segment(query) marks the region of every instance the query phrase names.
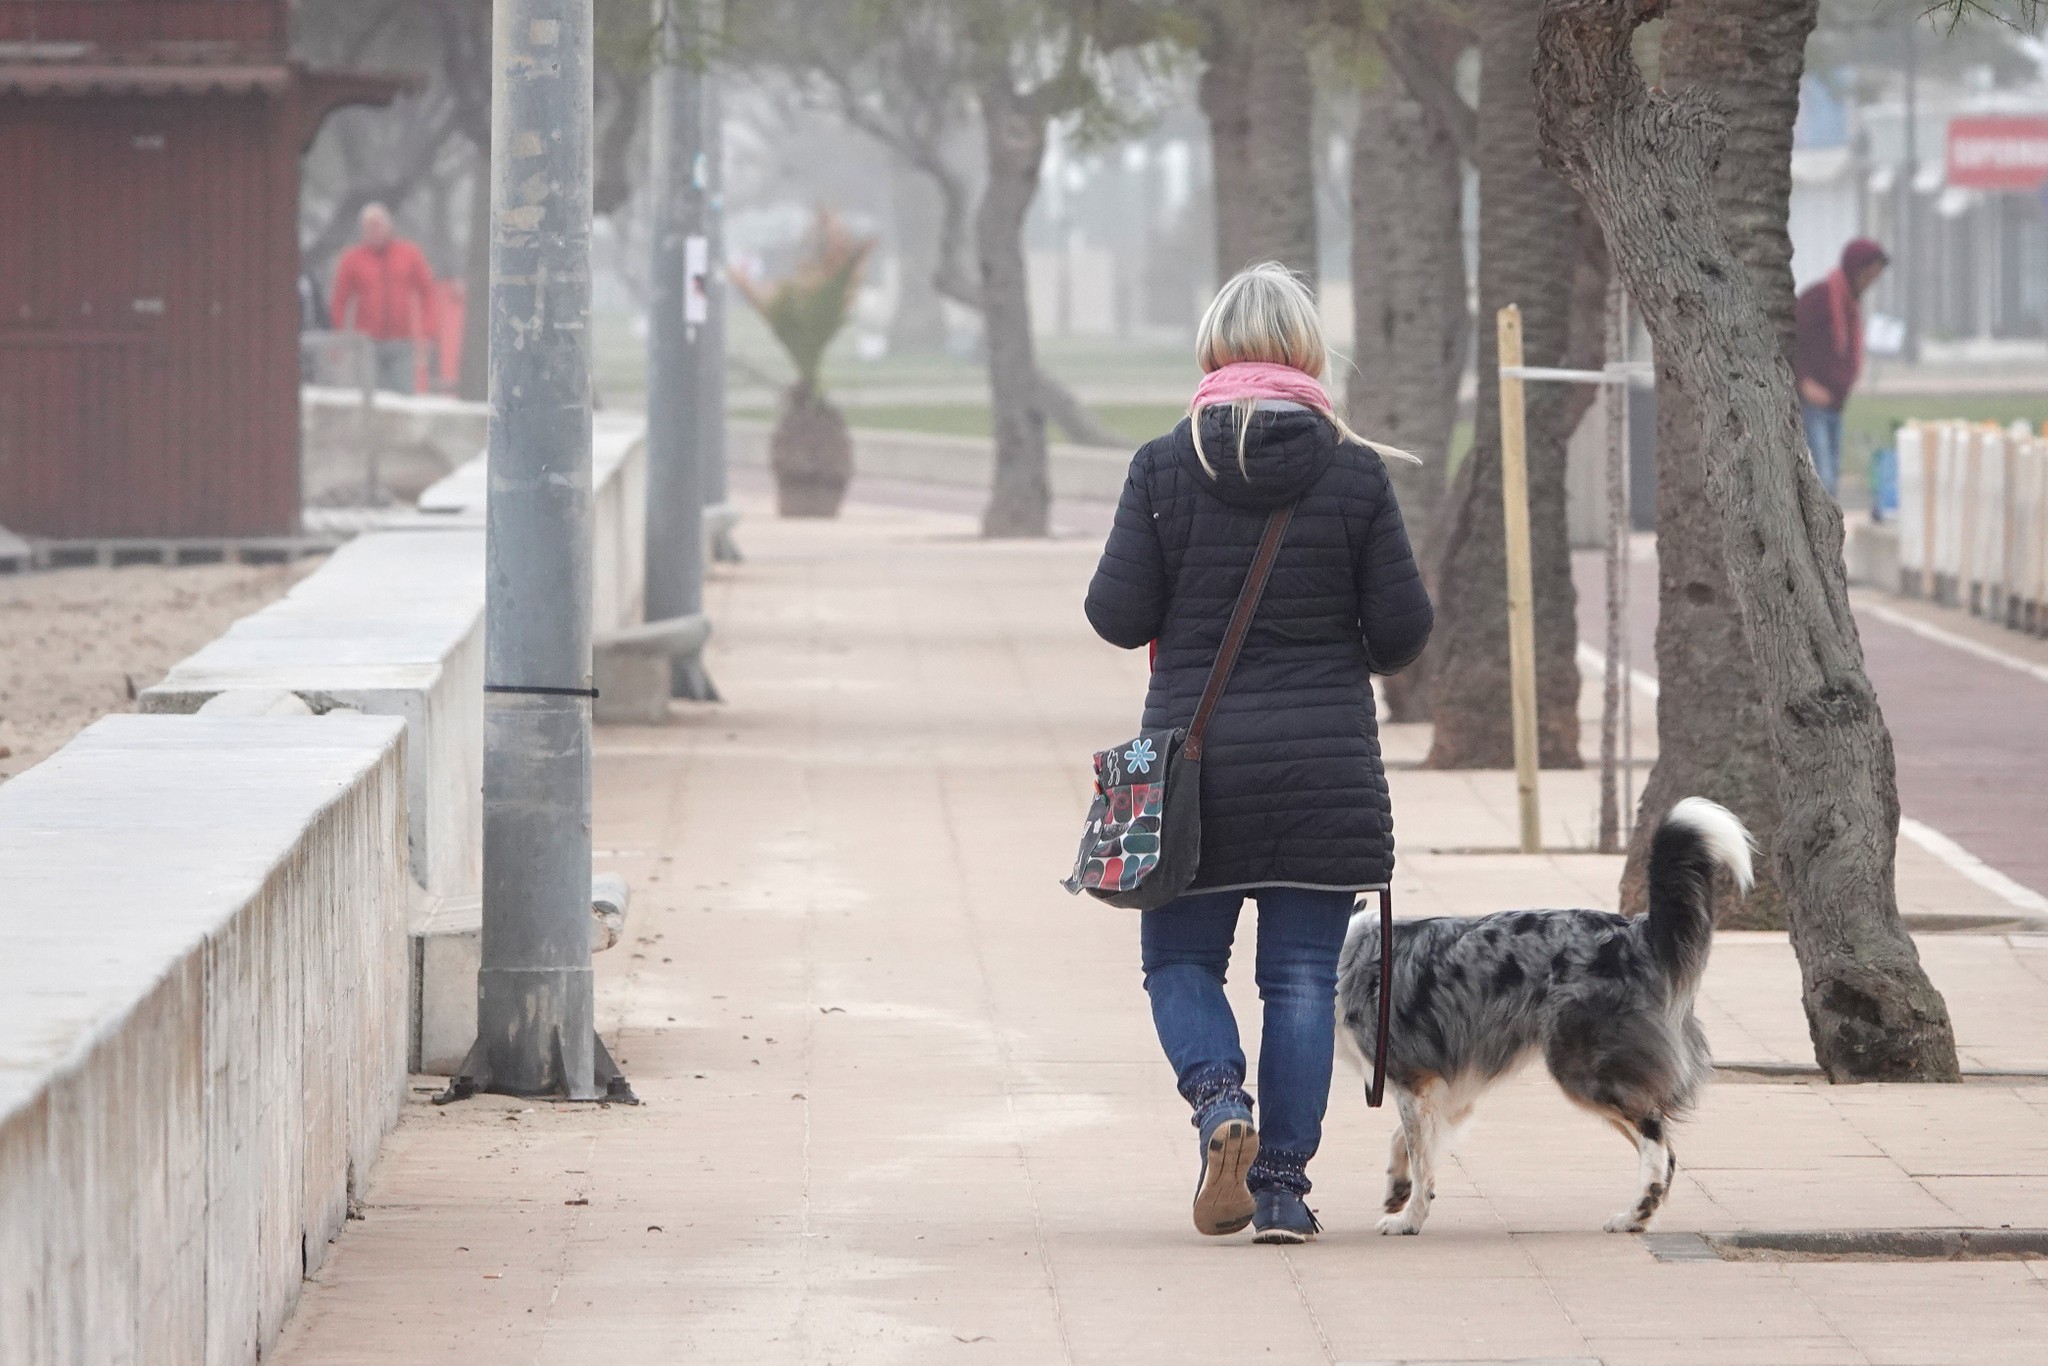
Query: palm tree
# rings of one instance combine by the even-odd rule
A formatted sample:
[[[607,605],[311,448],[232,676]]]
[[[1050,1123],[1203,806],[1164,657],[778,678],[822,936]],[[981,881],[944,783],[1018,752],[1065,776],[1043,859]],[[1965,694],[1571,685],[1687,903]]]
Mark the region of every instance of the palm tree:
[[[1469,354],[1471,324],[1463,229],[1464,167],[1476,144],[1476,117],[1455,88],[1455,66],[1473,36],[1450,10],[1431,0],[1391,10],[1371,31],[1382,65],[1378,80],[1362,91],[1351,159],[1353,361],[1348,388],[1349,418],[1355,430],[1418,454],[1422,465],[1397,464],[1390,471],[1409,533],[1425,566],[1433,563],[1429,538],[1448,485],[1448,465],[1459,387]],[[1428,720],[1428,653],[1415,666],[1381,681],[1381,693],[1395,721]]]
[[[1204,68],[1198,86],[1199,103],[1210,126],[1214,186],[1218,283],[1258,261],[1278,261],[1313,283],[1318,275],[1314,142],[1312,128],[1315,87],[1309,59],[1319,7],[1312,0],[1206,0],[1192,7],[1199,29]]]
[[[1482,0],[1471,8],[1483,58],[1475,161],[1481,178],[1476,436],[1428,540],[1439,625],[1429,650],[1429,703],[1435,728],[1429,764],[1440,768],[1507,767],[1513,763],[1495,315],[1511,302],[1523,311],[1526,362],[1533,366],[1597,366],[1603,345],[1604,253],[1601,236],[1573,189],[1540,162],[1531,71],[1540,0]],[[1527,424],[1541,763],[1550,768],[1579,766],[1577,635],[1565,498],[1566,442],[1592,400],[1590,385],[1530,385]]]
[[[1706,795],[1736,811],[1760,841],[1757,890],[1735,910],[1742,928],[1785,928],[1786,909],[1768,848],[1782,816],[1757,674],[1729,586],[1720,517],[1706,491],[1699,418],[1681,387],[1666,373],[1657,381],[1657,530],[1659,563],[1658,670],[1658,757],[1645,788],[1622,887],[1625,911],[1646,906],[1646,867],[1653,819],[1686,795]],[[1713,92],[1727,119],[1730,135],[1713,183],[1722,226],[1789,354],[1795,305],[1788,226],[1792,142],[1807,38],[1815,23],[1818,0],[1678,0],[1671,8],[1659,49],[1662,84],[1671,91],[1698,88]]]
[[[849,319],[865,261],[876,243],[872,238],[856,238],[828,211],[820,208],[796,266],[783,278],[765,284],[736,269],[733,282],[745,298],[758,310],[796,369],[796,379],[786,393],[782,413],[771,437],[770,464],[776,481],[779,513],[787,517],[829,517],[837,515],[853,472],[852,444],[845,418],[822,394],[821,370],[824,354]]]
[[[1545,159],[1571,177],[1606,227],[1614,263],[1649,325],[1660,367],[1668,367],[1698,413],[1705,490],[1719,520],[1727,582],[1743,623],[1774,756],[1781,811],[1772,860],[1784,890],[1815,1058],[1832,1081],[1956,1081],[1960,1076],[1952,1020],[1899,917],[1894,877],[1899,806],[1892,742],[1865,666],[1848,598],[1841,512],[1819,482],[1802,438],[1781,331],[1724,226],[1715,168],[1723,163],[1728,124],[1701,91],[1651,91],[1632,52],[1636,29],[1665,8],[1660,0],[1546,0],[1536,48],[1537,101]]]

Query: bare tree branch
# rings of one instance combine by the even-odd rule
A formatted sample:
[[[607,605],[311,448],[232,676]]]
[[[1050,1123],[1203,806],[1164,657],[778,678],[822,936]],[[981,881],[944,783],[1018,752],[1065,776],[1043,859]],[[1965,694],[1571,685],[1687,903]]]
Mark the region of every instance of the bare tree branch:
[[[1921,11],[1924,17],[1936,19],[1945,18],[1950,32],[1970,18],[1987,19],[2018,31],[2031,32],[2038,29],[2044,10],[2048,10],[2048,0],[1940,0]]]

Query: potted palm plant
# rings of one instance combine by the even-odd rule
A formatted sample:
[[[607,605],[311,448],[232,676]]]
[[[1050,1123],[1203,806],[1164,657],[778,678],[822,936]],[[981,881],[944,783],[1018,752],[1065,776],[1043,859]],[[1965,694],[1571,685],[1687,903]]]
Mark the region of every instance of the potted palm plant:
[[[831,212],[821,209],[804,241],[797,264],[782,278],[765,282],[735,271],[735,285],[763,318],[792,361],[797,377],[786,393],[781,414],[770,440],[770,464],[777,487],[778,512],[784,517],[832,517],[838,513],[853,472],[851,437],[842,413],[823,395],[820,374],[825,351],[849,320],[865,262],[876,242],[853,235]]]

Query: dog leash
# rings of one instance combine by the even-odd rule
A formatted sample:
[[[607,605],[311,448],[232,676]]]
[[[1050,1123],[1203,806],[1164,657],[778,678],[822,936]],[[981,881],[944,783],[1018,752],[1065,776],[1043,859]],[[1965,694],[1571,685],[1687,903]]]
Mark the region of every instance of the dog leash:
[[[1391,945],[1393,924],[1391,889],[1390,885],[1379,890],[1380,913],[1379,1010],[1372,1075],[1367,1092],[1367,1103],[1370,1108],[1379,1108],[1383,1103],[1388,1041],[1391,1016],[1390,1003],[1393,979]]]

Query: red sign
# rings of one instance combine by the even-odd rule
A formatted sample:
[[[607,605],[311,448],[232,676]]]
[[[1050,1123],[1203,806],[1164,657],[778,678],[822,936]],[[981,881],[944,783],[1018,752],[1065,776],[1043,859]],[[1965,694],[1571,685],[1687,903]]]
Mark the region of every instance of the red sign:
[[[2048,116],[1975,116],[1954,118],[1949,122],[1946,183],[1954,187],[1990,190],[2033,190],[2048,181]]]

